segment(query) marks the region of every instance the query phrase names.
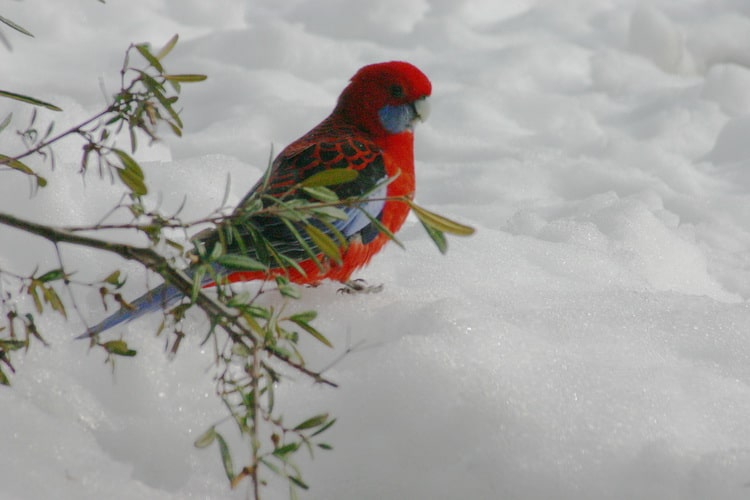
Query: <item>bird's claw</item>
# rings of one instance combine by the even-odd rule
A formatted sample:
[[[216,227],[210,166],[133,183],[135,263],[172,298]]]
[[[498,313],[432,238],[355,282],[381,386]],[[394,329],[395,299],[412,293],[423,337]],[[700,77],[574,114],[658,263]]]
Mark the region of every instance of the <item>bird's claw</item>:
[[[384,284],[372,285],[368,285],[366,281],[362,279],[354,279],[356,280],[351,280],[344,283],[344,287],[338,289],[337,292],[343,294],[377,293],[381,292],[384,288]]]

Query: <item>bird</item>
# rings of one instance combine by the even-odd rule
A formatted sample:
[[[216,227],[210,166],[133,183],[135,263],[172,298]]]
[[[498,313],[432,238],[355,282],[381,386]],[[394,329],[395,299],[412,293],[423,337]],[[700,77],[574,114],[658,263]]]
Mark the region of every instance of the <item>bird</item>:
[[[316,285],[326,279],[344,284],[347,290],[367,289],[356,280],[351,280],[351,275],[370,261],[403,225],[411,208],[403,199],[413,199],[415,193],[414,130],[417,123],[428,118],[432,85],[428,77],[413,64],[402,61],[390,61],[366,65],[356,72],[342,91],[331,114],[308,132],[284,148],[275,158],[266,173],[239,203],[233,214],[241,214],[251,204],[262,200],[264,208],[277,199],[286,203],[298,199],[311,201],[310,192],[300,188],[302,182],[321,172],[342,169],[356,172],[352,180],[327,186],[339,200],[361,198],[361,204],[339,204],[340,214],[328,224],[314,223],[317,230],[339,245],[339,259],[332,260],[321,251],[312,259],[310,249],[319,250],[306,232],[296,231],[277,217],[267,214],[252,216],[229,241],[218,228],[194,237],[195,244],[208,249],[221,242],[226,253],[270,261],[266,251],[257,245],[258,236],[270,243],[275,260],[264,270],[231,269],[214,263],[212,272],[201,277],[201,287],[215,286],[215,275],[220,274],[226,283],[273,279],[283,275],[291,282],[303,285]],[[175,287],[165,282],[124,306],[77,338],[93,337],[120,324],[172,305],[185,296]],[[185,269],[187,277],[194,278],[196,263]],[[281,265],[292,260],[298,265]]]

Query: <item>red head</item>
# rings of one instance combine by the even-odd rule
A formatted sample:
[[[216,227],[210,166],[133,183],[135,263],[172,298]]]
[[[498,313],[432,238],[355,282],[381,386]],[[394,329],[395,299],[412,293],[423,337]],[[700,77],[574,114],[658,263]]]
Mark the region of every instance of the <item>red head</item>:
[[[425,98],[431,94],[431,82],[417,67],[405,62],[393,61],[364,66],[353,77],[339,98],[334,114],[341,116],[351,123],[375,136],[403,133],[411,133],[414,122],[425,119],[428,111]]]

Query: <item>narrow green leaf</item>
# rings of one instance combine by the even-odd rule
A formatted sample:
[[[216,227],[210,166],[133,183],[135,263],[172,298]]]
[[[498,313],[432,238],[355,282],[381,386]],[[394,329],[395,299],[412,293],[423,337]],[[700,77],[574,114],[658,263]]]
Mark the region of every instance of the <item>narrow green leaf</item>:
[[[9,379],[2,369],[0,367],[0,385],[9,386],[10,386],[10,381]]]
[[[216,439],[217,434],[215,430],[215,427],[211,427],[195,440],[194,445],[197,448],[205,448],[212,444]]]
[[[447,241],[443,232],[431,226],[426,223],[420,218],[420,222],[430,237],[436,245],[438,249],[442,254],[446,254],[448,246]]]
[[[306,311],[292,315],[289,319],[293,321],[299,321],[308,322],[312,321],[317,318],[317,312],[313,310],[309,311]]]
[[[174,101],[169,98],[165,97],[161,92],[154,90],[153,93],[154,96],[173,119],[175,123],[179,128],[183,128],[183,123],[177,112],[173,109],[172,105]]]
[[[317,216],[321,218],[328,218],[340,220],[344,221],[348,219],[348,215],[343,209],[333,206],[326,206],[322,207],[318,207],[311,210]]]
[[[411,200],[407,200],[407,202],[417,216],[424,224],[446,233],[462,236],[467,236],[471,235],[475,232],[474,228],[459,223],[425,209],[419,206]]]
[[[318,447],[325,450],[332,450],[333,448],[332,446],[326,443],[321,443],[317,444]]]
[[[136,195],[141,196],[147,194],[147,188],[145,184],[143,171],[136,161],[125,152],[119,149],[112,149],[112,152],[118,156],[122,164],[123,168],[117,169],[117,173],[122,182]]]
[[[301,295],[297,287],[289,282],[287,278],[282,276],[276,276],[275,280],[279,291],[283,296],[296,299],[299,299]]]
[[[384,234],[392,241],[396,244],[403,249],[405,249],[404,245],[401,241],[396,238],[395,234],[382,224],[382,222],[377,218],[373,216],[362,207],[357,207],[361,213],[365,215],[370,221],[378,230],[380,232]]]
[[[289,214],[285,214],[285,216],[280,219],[286,226],[311,260],[315,263],[319,270],[324,271],[325,269],[318,256],[309,245],[307,240],[301,235],[293,223],[287,218]]]
[[[296,324],[301,328],[311,335],[317,340],[325,345],[330,348],[334,347],[332,343],[320,332],[308,323],[308,322],[296,320],[292,318],[289,319]]]
[[[37,174],[29,167],[20,161],[11,157],[1,154],[0,155],[0,165],[6,165],[14,169],[24,173],[28,175],[36,176]]]
[[[324,432],[332,426],[336,421],[335,417],[327,423],[322,427],[313,433],[310,437],[314,437]]]
[[[181,128],[174,123],[168,120],[165,120],[168,124],[173,132],[177,137],[182,137],[182,132]]]
[[[47,184],[47,180],[43,177],[39,175],[24,163],[16,159],[0,153],[0,166],[4,165],[30,176],[34,177],[36,181],[38,187],[45,187]]]
[[[171,51],[177,43],[179,38],[178,34],[175,34],[155,56],[159,60],[164,59]]]
[[[301,478],[290,475],[286,477],[288,478],[288,480],[293,483],[297,486],[305,490],[309,490],[309,486],[305,483],[303,482]]]
[[[22,27],[10,20],[4,17],[0,16],[0,22],[4,23],[5,24],[11,28],[21,33],[33,38],[35,36],[34,35]]]
[[[299,448],[299,443],[291,443],[286,445],[285,445],[275,449],[273,452],[273,454],[279,457],[283,457],[288,454],[297,451]]]
[[[38,281],[45,283],[51,281],[59,280],[65,276],[63,269],[54,269],[37,278]]]
[[[38,99],[33,97],[28,96],[7,91],[0,90],[0,97],[4,97],[16,100],[37,106],[46,108],[55,111],[62,111],[62,109],[52,104]]]
[[[306,225],[304,228],[306,233],[307,233],[312,241],[320,250],[325,255],[339,265],[342,265],[342,257],[338,246],[331,238],[318,228],[312,225]]]
[[[43,312],[43,307],[38,291],[38,285],[36,282],[32,282],[32,283],[28,290],[28,294],[32,297],[36,310],[39,314]]]
[[[307,178],[299,184],[303,187],[308,187],[331,186],[350,182],[357,178],[358,174],[358,171],[346,168],[335,168],[333,169],[323,170]]]
[[[232,458],[230,453],[229,448],[225,440],[222,435],[215,431],[215,437],[218,443],[219,448],[222,461],[225,473],[229,481],[232,482],[235,475],[233,469],[233,465]]]
[[[191,302],[195,303],[200,292],[202,285],[202,280],[207,271],[206,267],[202,265],[197,268],[193,277],[193,280],[191,292]]]
[[[6,117],[0,124],[0,132],[1,132],[11,123],[13,114],[11,111]]]
[[[162,75],[167,81],[184,82],[198,82],[207,80],[207,75],[198,74],[180,74],[176,75]]]
[[[143,44],[134,45],[138,51],[149,63],[152,66],[160,73],[163,73],[163,68],[161,64],[157,58],[150,52],[148,44],[143,43]]]
[[[216,259],[217,263],[225,267],[236,270],[249,271],[267,271],[268,267],[259,261],[248,256],[236,254],[226,254],[228,255],[223,255]]]
[[[323,425],[327,420],[329,416],[326,412],[325,414],[320,414],[310,418],[304,421],[298,425],[292,430],[296,431],[305,430]]]
[[[302,190],[313,198],[320,201],[328,203],[334,203],[339,201],[339,198],[334,191],[324,186],[316,186],[314,187],[303,187]]]

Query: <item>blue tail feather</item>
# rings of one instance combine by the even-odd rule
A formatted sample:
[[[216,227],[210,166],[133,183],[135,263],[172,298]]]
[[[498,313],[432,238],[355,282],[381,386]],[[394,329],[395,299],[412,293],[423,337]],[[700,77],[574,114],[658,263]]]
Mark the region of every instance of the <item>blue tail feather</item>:
[[[178,300],[185,295],[172,285],[162,284],[146,293],[131,303],[132,308],[121,307],[118,311],[114,313],[96,325],[88,328],[86,332],[78,337],[78,339],[91,337],[125,322],[128,322],[148,313],[157,311],[175,304]]]

